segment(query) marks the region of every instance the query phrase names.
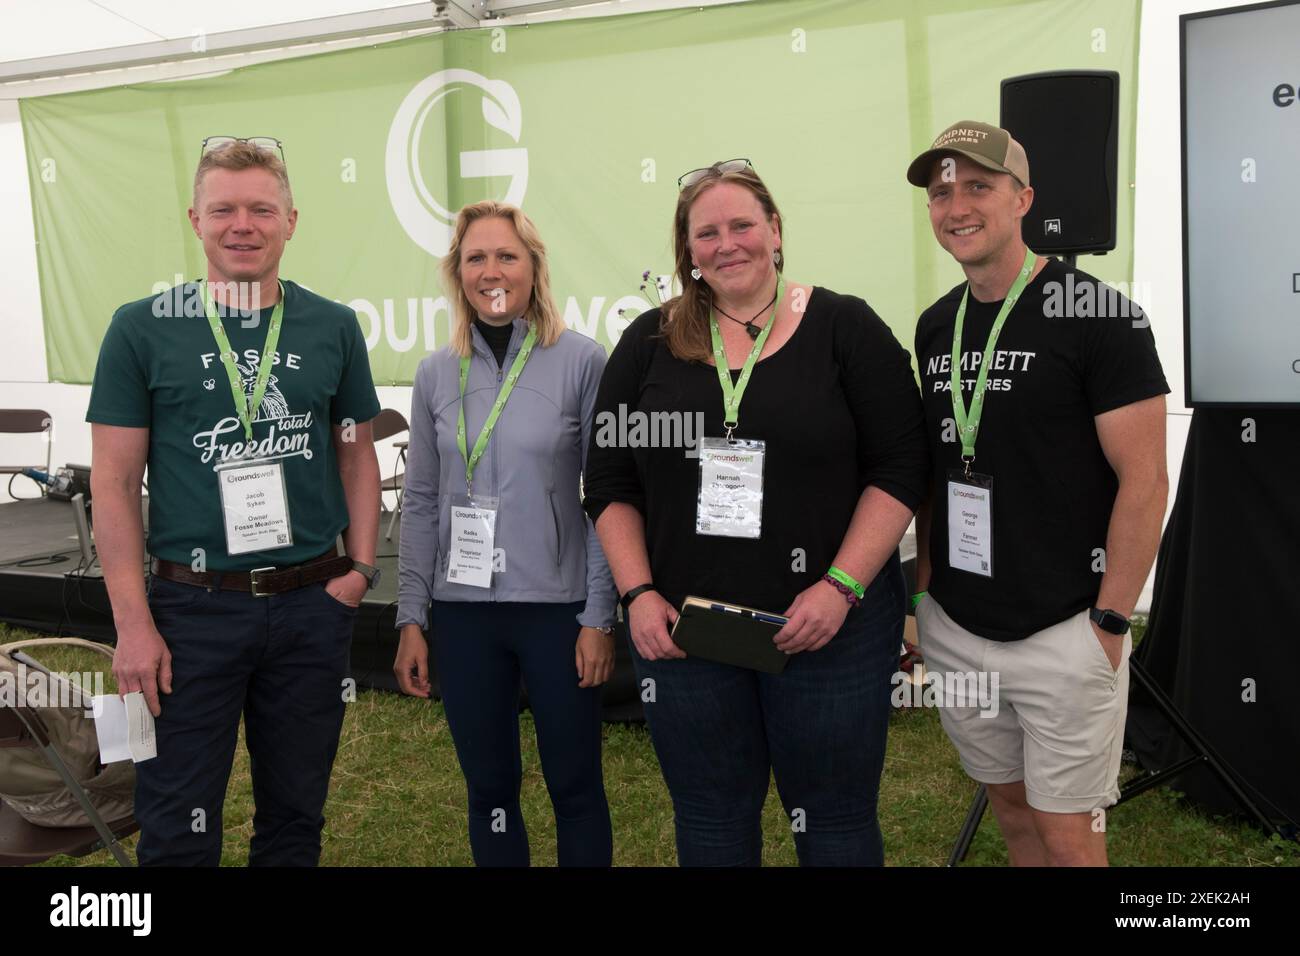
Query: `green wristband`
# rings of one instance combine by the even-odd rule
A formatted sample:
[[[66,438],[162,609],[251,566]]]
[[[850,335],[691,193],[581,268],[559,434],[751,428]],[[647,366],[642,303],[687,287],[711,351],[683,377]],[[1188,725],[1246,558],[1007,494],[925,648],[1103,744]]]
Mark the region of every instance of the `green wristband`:
[[[827,575],[849,588],[860,601],[863,597],[865,592],[865,588],[851,576],[842,570],[832,565],[828,570]]]
[[[921,591],[912,595],[911,600],[911,607],[914,611],[921,601],[923,597],[927,595],[929,591]]]

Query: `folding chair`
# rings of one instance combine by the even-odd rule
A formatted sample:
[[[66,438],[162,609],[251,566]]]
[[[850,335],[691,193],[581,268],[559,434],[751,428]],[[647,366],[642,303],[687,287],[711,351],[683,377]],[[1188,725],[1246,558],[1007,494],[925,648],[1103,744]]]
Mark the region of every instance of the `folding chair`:
[[[391,540],[394,528],[401,512],[401,506],[407,442],[397,442],[393,444],[399,449],[397,470],[393,476],[383,479],[381,483],[381,503],[383,491],[393,491],[396,496],[396,504],[385,535],[385,540]],[[372,437],[376,443],[382,440],[409,430],[409,424],[401,413],[392,409],[383,409],[372,423]]]
[[[43,470],[48,474],[50,470],[52,459],[52,418],[47,411],[36,409],[0,409],[0,434],[28,434],[45,433],[46,457]],[[24,468],[40,468],[40,463],[28,464],[0,465],[0,475],[9,475],[9,497],[15,497],[12,492],[13,478],[19,476]],[[46,488],[41,485],[41,495],[45,494]]]

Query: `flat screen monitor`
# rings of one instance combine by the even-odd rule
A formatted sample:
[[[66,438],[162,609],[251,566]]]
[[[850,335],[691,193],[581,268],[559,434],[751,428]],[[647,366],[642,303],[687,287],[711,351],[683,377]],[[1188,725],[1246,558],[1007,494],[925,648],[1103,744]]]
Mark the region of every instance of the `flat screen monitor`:
[[[1300,0],[1287,0],[1181,16],[1184,347],[1186,403],[1190,406],[1300,406]]]

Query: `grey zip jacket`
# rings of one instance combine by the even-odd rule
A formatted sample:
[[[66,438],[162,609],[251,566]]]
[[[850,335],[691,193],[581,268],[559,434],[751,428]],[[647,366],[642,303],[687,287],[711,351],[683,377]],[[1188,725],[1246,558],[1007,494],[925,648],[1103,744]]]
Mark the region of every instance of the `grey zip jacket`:
[[[606,359],[605,349],[592,340],[567,328],[552,347],[535,346],[500,416],[473,477],[474,495],[499,499],[494,541],[495,561],[490,588],[447,582],[453,496],[466,494],[466,464],[457,447],[459,356],[448,346],[425,357],[416,371],[402,503],[397,627],[413,622],[427,628],[429,601],[586,603],[576,620],[583,626],[613,626],[618,593],[594,528],[582,509],[579,491],[599,383]],[[466,446],[471,452],[527,332],[528,323],[517,318],[501,369],[477,327],[472,329],[473,345],[465,396]]]

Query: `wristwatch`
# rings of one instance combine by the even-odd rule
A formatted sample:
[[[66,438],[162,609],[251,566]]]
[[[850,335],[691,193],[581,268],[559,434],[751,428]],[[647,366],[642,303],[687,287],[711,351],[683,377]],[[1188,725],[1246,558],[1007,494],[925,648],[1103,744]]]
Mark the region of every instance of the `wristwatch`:
[[[629,610],[630,605],[635,598],[646,592],[655,590],[655,586],[651,583],[645,583],[632,588],[620,597],[620,603],[625,611]]]
[[[374,590],[379,582],[381,577],[381,569],[353,559],[353,569],[359,572],[367,579],[368,585],[367,590]]]
[[[1089,612],[1091,620],[1104,631],[1116,635],[1122,635],[1128,632],[1130,625],[1129,620],[1113,610],[1093,607]]]

